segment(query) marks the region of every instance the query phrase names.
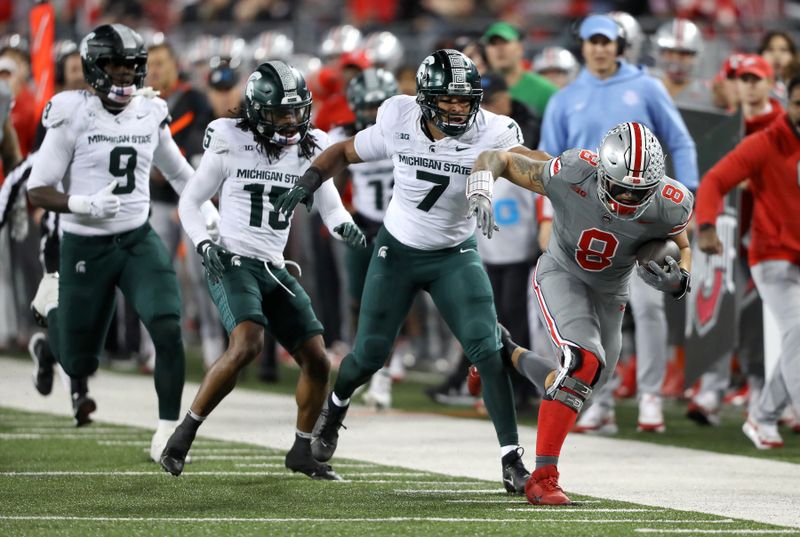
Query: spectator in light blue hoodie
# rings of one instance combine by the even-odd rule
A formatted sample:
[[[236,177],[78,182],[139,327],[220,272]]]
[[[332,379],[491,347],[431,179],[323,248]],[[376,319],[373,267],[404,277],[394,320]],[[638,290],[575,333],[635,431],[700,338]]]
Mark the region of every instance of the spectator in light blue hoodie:
[[[672,158],[677,179],[693,191],[697,189],[698,175],[695,145],[675,105],[661,82],[648,74],[640,67],[629,64],[621,58],[619,49],[620,28],[610,16],[593,15],[584,20],[580,27],[581,50],[585,63],[576,80],[555,94],[548,103],[543,120],[539,148],[555,156],[570,148],[594,149],[599,147],[603,135],[617,124],[628,121],[640,122],[648,126],[658,138]]]
[[[639,67],[627,63],[621,57],[620,43],[621,29],[610,16],[592,15],[583,21],[579,29],[584,66],[576,80],[550,98],[543,120],[539,148],[553,155],[558,155],[570,148],[598,148],[604,134],[618,123],[634,121],[647,125],[664,145],[673,160],[676,178],[693,191],[698,187],[698,174],[696,148],[684,122],[662,83]],[[665,428],[662,405],[661,388],[667,361],[667,329],[663,295],[645,284],[639,277],[631,278],[630,303],[636,327],[635,340],[637,355],[637,384],[639,403],[638,431],[663,432]],[[600,434],[616,434],[617,429],[611,383],[607,383],[592,395],[590,408],[585,408],[572,431]]]

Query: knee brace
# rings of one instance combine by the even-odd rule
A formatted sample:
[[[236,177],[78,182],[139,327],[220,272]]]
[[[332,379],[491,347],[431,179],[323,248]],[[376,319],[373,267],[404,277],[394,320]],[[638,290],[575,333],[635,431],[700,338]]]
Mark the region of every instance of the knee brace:
[[[563,345],[562,350],[562,366],[557,370],[555,378],[551,385],[545,390],[545,399],[558,401],[577,412],[581,410],[585,402],[590,396],[592,392],[592,388],[598,381],[603,368],[602,362],[591,352],[581,348],[568,345]]]

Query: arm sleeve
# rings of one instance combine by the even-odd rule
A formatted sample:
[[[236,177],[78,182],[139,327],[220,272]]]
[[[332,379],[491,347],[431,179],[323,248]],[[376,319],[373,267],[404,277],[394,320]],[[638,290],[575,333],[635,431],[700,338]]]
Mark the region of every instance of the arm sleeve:
[[[166,126],[162,126],[159,130],[159,143],[153,155],[153,163],[159,169],[169,182],[175,192],[181,194],[189,181],[194,171],[191,166],[181,153],[170,132]]]
[[[182,192],[179,201],[179,216],[184,229],[196,247],[203,240],[211,240],[200,206],[211,198],[218,190],[225,176],[223,163],[221,155],[206,150],[197,170]]]
[[[322,185],[314,194],[315,203],[319,209],[323,221],[328,229],[335,237],[339,238],[339,235],[333,231],[336,226],[348,222],[353,223],[352,217],[344,207],[338,192],[335,187],[332,179],[327,179]]]
[[[36,154],[47,158],[35,158],[28,182],[28,190],[45,186],[55,187],[63,178],[66,174],[72,159],[74,148],[74,141],[66,127],[56,127],[48,129],[40,149]]]
[[[698,171],[696,146],[678,110],[661,82],[653,79],[653,90],[646,93],[651,96],[650,104],[652,116],[654,120],[654,131],[660,140],[665,143],[673,160],[676,179],[692,191],[696,191],[698,184]]]
[[[537,223],[553,220],[553,208],[549,198],[545,196],[537,195],[535,201],[536,215]]]
[[[759,146],[759,138],[751,136],[745,139],[708,171],[703,178],[697,191],[696,202],[696,220],[698,225],[709,224],[715,224],[724,196],[737,185],[749,177],[757,177],[764,151]]]
[[[565,127],[561,118],[561,109],[559,96],[552,96],[548,103],[542,122],[540,140],[538,148],[552,155],[558,155],[567,149],[566,144],[566,134]]]

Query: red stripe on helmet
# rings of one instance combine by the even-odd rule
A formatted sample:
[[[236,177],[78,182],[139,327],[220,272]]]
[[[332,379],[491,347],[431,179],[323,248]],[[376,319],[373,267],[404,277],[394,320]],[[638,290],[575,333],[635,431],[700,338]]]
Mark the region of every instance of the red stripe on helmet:
[[[638,123],[633,122],[629,123],[631,135],[632,146],[631,150],[632,162],[631,176],[635,177],[640,177],[642,176],[644,156],[644,134],[642,131],[642,126]]]

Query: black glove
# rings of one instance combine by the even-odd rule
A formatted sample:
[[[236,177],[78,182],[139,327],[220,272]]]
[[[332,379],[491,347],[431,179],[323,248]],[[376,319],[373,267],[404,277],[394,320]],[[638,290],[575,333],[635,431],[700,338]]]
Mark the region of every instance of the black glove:
[[[322,176],[319,169],[312,166],[303,174],[289,191],[282,194],[278,197],[273,205],[274,210],[282,213],[288,217],[292,214],[296,206],[301,202],[305,204],[309,212],[313,203],[313,194],[321,185],[323,181]]]
[[[366,246],[366,238],[365,236],[358,226],[350,222],[345,222],[335,227],[333,231],[337,233],[341,236],[345,243],[352,247],[362,248]]]
[[[198,244],[197,249],[198,253],[203,257],[203,264],[207,274],[211,279],[213,283],[218,283],[225,269],[221,256],[228,253],[226,249],[221,246],[216,244],[209,240],[205,240]]]
[[[665,260],[668,266],[666,271],[654,261],[649,261],[649,270],[640,265],[637,268],[638,275],[650,286],[660,291],[671,294],[674,298],[679,299],[683,297],[690,289],[690,274],[685,270],[680,268],[675,259],[670,256],[666,256]]]

